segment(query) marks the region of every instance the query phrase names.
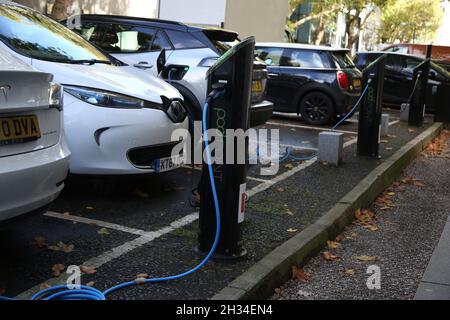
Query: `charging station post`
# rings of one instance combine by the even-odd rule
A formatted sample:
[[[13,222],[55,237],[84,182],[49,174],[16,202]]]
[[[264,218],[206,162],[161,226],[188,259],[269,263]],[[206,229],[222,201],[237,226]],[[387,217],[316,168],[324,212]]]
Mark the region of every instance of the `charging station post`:
[[[413,78],[413,83],[417,83],[417,87],[416,91],[413,96],[410,107],[409,118],[409,125],[414,126],[422,126],[424,121],[426,101],[427,90],[428,84],[431,65],[432,45],[428,45],[427,48],[426,60],[414,69]]]
[[[237,147],[234,135],[229,137],[226,133],[227,129],[237,130],[242,129],[245,133],[249,128],[249,115],[254,55],[255,39],[250,37],[234,47],[221,57],[215,65],[207,72],[209,92],[219,88],[225,90],[225,94],[221,97],[210,102],[207,123],[207,129],[217,129],[216,133],[223,137],[223,163],[213,163],[214,180],[216,185],[221,215],[221,230],[219,243],[213,258],[217,260],[231,260],[243,257],[247,252],[241,245],[241,238],[240,225],[244,219],[246,195],[246,161],[248,157],[248,138],[245,139],[245,155],[238,155],[237,151],[242,149]],[[204,163],[200,189],[201,199],[199,221],[199,240],[198,251],[203,254],[209,251],[214,241],[216,221],[215,222],[213,197],[208,176],[208,166]],[[234,151],[234,156],[227,155],[227,145],[233,145]],[[239,163],[238,157],[245,159],[244,163]],[[226,162],[232,158],[234,163]]]
[[[379,158],[380,127],[382,112],[382,106],[384,79],[386,55],[384,55],[367,67],[366,72],[364,72],[363,83],[363,87],[367,87],[367,93],[363,98],[359,114],[358,139],[357,149],[358,151],[358,155],[363,156]]]

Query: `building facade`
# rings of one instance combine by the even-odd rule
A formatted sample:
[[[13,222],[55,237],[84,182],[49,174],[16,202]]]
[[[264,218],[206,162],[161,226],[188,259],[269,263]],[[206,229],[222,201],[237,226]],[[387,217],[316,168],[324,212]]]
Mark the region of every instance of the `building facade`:
[[[71,12],[78,10],[84,13],[112,14],[172,20],[193,24],[208,26],[221,27],[239,32],[241,38],[252,35],[256,37],[258,41],[284,41],[286,19],[289,12],[289,5],[287,0],[72,0]],[[55,0],[17,0],[16,2],[32,7],[46,13],[50,13]]]

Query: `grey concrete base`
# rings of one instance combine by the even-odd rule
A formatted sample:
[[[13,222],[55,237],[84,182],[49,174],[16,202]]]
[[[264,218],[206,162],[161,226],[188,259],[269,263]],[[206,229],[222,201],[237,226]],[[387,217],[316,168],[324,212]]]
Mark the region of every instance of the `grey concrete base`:
[[[381,137],[385,137],[387,136],[389,132],[389,128],[390,116],[389,114],[382,114],[380,129],[380,133]]]
[[[446,300],[450,300],[450,218],[448,219],[439,243],[434,252],[427,268],[425,272],[415,297],[416,300],[427,300],[431,299]]]
[[[409,122],[409,116],[410,108],[410,104],[403,104],[401,105],[400,114],[400,121],[405,122]]]
[[[291,269],[293,265],[303,265],[326,245],[327,240],[333,239],[345,229],[354,219],[354,213],[356,209],[365,207],[374,201],[379,194],[389,187],[408,165],[424,150],[428,143],[440,133],[443,127],[443,123],[436,123],[431,127],[403,147],[390,158],[374,170],[349,193],[330,210],[316,222],[271,252],[213,297],[212,300],[244,300],[265,299],[273,294],[273,290],[287,281],[291,276]]]
[[[338,166],[342,161],[343,155],[344,137],[344,133],[330,132],[322,132],[319,134],[318,153],[318,160],[322,162],[326,162],[333,165]]]

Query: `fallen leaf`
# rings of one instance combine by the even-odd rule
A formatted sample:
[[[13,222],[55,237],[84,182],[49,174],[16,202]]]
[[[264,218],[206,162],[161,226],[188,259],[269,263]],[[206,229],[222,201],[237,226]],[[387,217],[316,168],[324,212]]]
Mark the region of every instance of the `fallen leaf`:
[[[353,269],[346,269],[345,272],[346,275],[351,276],[355,275],[355,270]]]
[[[292,170],[294,168],[293,164],[292,164],[288,163],[290,164],[286,164],[284,167],[289,170]]]
[[[95,267],[87,266],[81,266],[80,269],[82,273],[90,275],[95,274],[97,271]]]
[[[280,187],[276,190],[279,192],[284,192],[285,191],[284,188]]]
[[[86,286],[90,287],[94,287],[95,283],[94,281],[91,281],[87,283]]]
[[[101,228],[103,229],[98,230],[98,234],[103,235],[107,235],[111,234],[109,232],[106,228]]]
[[[291,228],[287,230],[287,232],[294,233],[298,231],[298,229],[295,229]]]
[[[85,208],[88,210],[94,210],[94,207],[88,206]]]
[[[356,233],[352,233],[348,236],[346,236],[346,239],[349,240],[353,240],[359,235]]]
[[[411,133],[413,133],[417,130],[410,128],[408,128],[408,132]]]
[[[39,290],[42,291],[51,287],[48,283],[42,283],[41,285],[40,283]]]
[[[332,249],[336,249],[340,247],[340,243],[333,241],[327,241],[327,244],[328,248]]]
[[[143,278],[148,279],[149,277],[149,275],[145,273],[140,273],[142,274],[139,274],[135,277],[138,278]]]
[[[396,193],[394,192],[390,192],[388,193],[386,194],[390,196],[395,196]]]
[[[292,280],[294,280],[305,283],[309,281],[310,277],[310,274],[304,271],[303,268],[300,268],[296,266],[293,266],[292,269]]]
[[[294,216],[294,213],[289,209],[287,209],[286,212],[288,215],[293,216]]]
[[[279,294],[278,295],[282,293],[283,292],[281,288],[277,288],[274,290],[275,294]]]
[[[60,251],[66,253],[70,253],[74,250],[75,246],[71,244],[69,245],[62,242],[58,242],[56,245],[52,245],[47,247],[49,250],[54,251]]]
[[[368,229],[370,231],[375,232],[379,230],[379,228],[375,225],[366,225],[368,226],[363,226],[363,228]]]
[[[45,238],[41,236],[37,236],[32,244],[36,245],[38,248],[42,248],[47,246],[46,240]]]
[[[371,256],[364,255],[356,257],[357,260],[364,262],[372,262],[377,260],[377,257],[375,256]]]
[[[337,242],[341,242],[346,238],[342,235],[338,235],[335,240]]]
[[[385,144],[389,143],[389,141],[387,140],[382,139],[381,141],[380,139],[380,143]]]
[[[339,261],[341,258],[338,256],[331,254],[333,253],[328,252],[324,252],[323,254],[323,258],[327,261]]]
[[[56,264],[52,266],[52,273],[53,277],[58,277],[62,274],[60,273],[65,270],[65,266],[62,264]]]

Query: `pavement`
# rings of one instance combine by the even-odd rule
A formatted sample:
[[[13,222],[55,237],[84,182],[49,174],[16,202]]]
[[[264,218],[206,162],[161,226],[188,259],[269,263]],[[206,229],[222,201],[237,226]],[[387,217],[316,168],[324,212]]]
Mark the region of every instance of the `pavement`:
[[[403,175],[368,208],[371,215],[362,217],[349,227],[323,250],[296,273],[296,277],[277,289],[271,299],[278,300],[373,300],[450,299],[450,195],[447,191],[450,187],[450,150],[447,146],[442,154],[433,156],[426,152],[416,159],[405,171]]]
[[[0,291],[4,291],[6,296],[26,299],[46,286],[64,283],[67,275],[53,276],[52,267],[58,264],[95,267],[96,273],[83,275],[82,283],[92,283],[99,289],[105,289],[122,281],[134,280],[138,274],[145,273],[152,277],[177,274],[185,271],[197,264],[200,260],[193,250],[197,242],[198,214],[195,209],[190,207],[188,199],[192,188],[196,187],[200,174],[198,170],[190,168],[182,168],[168,173],[137,178],[108,178],[98,179],[82,177],[71,177],[64,191],[48,213],[39,212],[20,218],[0,227]],[[393,111],[389,137],[385,138],[380,147],[381,159],[359,158],[356,153],[357,120],[347,121],[340,129],[345,135],[344,164],[338,168],[324,165],[315,159],[305,162],[292,161],[285,164],[275,177],[260,176],[260,165],[250,166],[248,170],[248,194],[250,198],[245,222],[241,225],[243,243],[249,254],[241,261],[230,264],[210,262],[198,272],[187,278],[175,282],[130,288],[113,294],[110,299],[207,299],[213,296],[270,252],[314,223],[373,170],[406,144],[426,130],[431,124],[430,118],[424,127],[411,129],[407,125],[397,122],[398,115]],[[319,132],[330,128],[316,128],[299,121],[298,116],[277,116],[262,128],[276,128],[280,130],[281,144],[314,153]]]

